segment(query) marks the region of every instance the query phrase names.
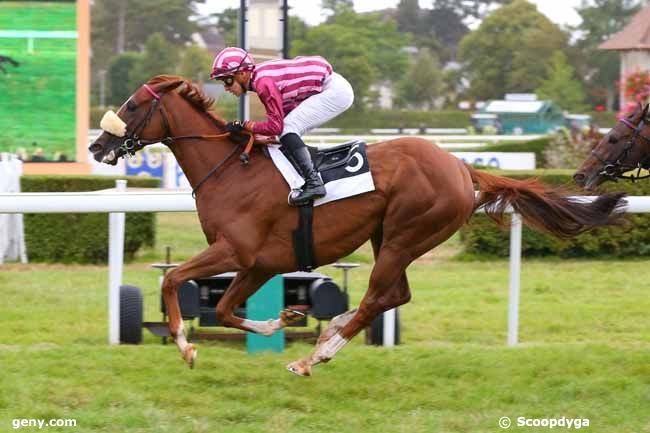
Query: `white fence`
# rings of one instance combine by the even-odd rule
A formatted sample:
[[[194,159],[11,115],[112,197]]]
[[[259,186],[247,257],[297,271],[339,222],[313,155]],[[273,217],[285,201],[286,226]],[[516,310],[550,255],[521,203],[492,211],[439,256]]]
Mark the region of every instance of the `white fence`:
[[[124,236],[124,212],[157,212],[196,211],[195,203],[188,191],[160,191],[146,192],[140,191],[128,192],[120,190],[126,185],[125,181],[118,181],[118,189],[114,190],[80,193],[0,193],[0,213],[63,213],[86,212],[109,212],[109,342],[116,345],[119,341],[119,287],[121,283]],[[510,243],[510,261],[508,327],[507,345],[516,345],[518,341],[519,299],[521,264],[521,246],[522,224],[518,214],[514,214],[512,219]],[[639,213],[650,213],[650,196],[644,197],[628,197],[626,206],[622,212]],[[576,197],[581,200],[590,201],[594,197]]]
[[[0,213],[0,265],[6,260],[13,261],[20,259],[22,263],[27,263],[27,257],[25,248],[24,235],[23,218],[22,214],[4,214]],[[20,192],[20,177],[22,173],[22,162],[14,155],[3,153],[0,156],[0,193],[16,193]]]

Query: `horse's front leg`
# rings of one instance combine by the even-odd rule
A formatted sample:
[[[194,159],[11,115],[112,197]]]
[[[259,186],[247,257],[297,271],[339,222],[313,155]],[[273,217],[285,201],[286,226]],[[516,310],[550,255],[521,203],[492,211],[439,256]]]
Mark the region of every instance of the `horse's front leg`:
[[[217,318],[222,325],[260,334],[268,336],[296,321],[302,319],[303,314],[289,309],[285,309],[280,312],[278,319],[270,319],[266,321],[259,321],[244,319],[234,315],[234,311],[237,306],[241,305],[267,281],[274,275],[271,273],[254,268],[240,271],[232,282],[225,294],[220,300],[216,308]]]
[[[210,276],[228,271],[235,271],[242,268],[232,246],[224,237],[218,239],[205,250],[166,274],[162,284],[163,297],[169,317],[169,330],[184,359],[192,369],[196,356],[196,349],[193,345],[188,343],[184,333],[183,324],[177,294],[178,288],[187,280]]]

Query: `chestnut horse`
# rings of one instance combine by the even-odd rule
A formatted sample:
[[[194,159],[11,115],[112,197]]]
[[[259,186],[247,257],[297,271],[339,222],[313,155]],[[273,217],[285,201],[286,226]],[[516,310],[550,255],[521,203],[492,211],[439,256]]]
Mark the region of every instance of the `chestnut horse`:
[[[636,109],[626,117],[621,119],[603,138],[592,151],[573,176],[574,180],[578,185],[587,189],[593,189],[607,180],[627,179],[634,180],[650,177],[649,175],[640,176],[642,169],[650,170],[650,122],[648,118],[649,105],[637,104]]]
[[[328,361],[350,340],[382,312],[409,302],[411,295],[406,270],[410,263],[446,240],[465,224],[478,207],[484,206],[489,215],[499,222],[508,204],[521,214],[528,225],[561,237],[569,237],[591,228],[613,223],[616,217],[611,214],[621,200],[622,194],[603,195],[591,204],[574,202],[566,195],[535,180],[514,180],[477,171],[429,141],[418,138],[401,138],[370,145],[367,152],[376,190],[343,200],[331,202],[314,209],[313,235],[317,265],[326,265],[350,254],[370,239],[375,257],[367,291],[359,306],[333,319],[321,335],[311,356],[289,364],[288,370],[307,377],[315,364]],[[242,138],[224,134],[224,121],[207,111],[212,102],[188,81],[176,76],[157,76],[136,91],[122,107],[102,126],[106,131],[89,148],[96,160],[112,164],[127,153],[133,153],[150,143],[161,141],[169,146],[196,192],[196,204],[201,225],[209,246],[204,251],[166,274],[161,288],[170,319],[169,329],[185,361],[192,367],[197,349],[185,339],[176,291],[184,281],[236,270],[237,275],[216,308],[217,318],[226,326],[270,336],[296,318],[290,311],[282,311],[278,319],[265,321],[248,320],[235,316],[234,310],[275,274],[294,271],[297,267],[292,246],[292,232],[298,224],[298,210],[287,205],[288,186],[270,159],[257,147],[251,152],[249,165],[233,157],[241,148]],[[477,197],[475,185],[481,190]]]

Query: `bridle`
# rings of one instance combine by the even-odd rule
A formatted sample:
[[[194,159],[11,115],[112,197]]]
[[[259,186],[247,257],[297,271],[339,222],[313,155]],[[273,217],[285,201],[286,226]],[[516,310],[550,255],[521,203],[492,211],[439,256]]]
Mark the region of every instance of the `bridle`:
[[[645,156],[644,158],[635,164],[628,164],[624,163],[632,149],[638,138],[641,138],[650,143],[650,138],[645,136],[641,133],[645,125],[645,119],[641,120],[637,126],[628,120],[623,118],[619,121],[634,131],[626,143],[618,156],[614,161],[609,161],[598,155],[595,149],[590,152],[603,166],[599,175],[603,176],[610,180],[615,181],[619,179],[625,179],[635,181],[641,179],[649,178],[650,174],[642,176],[640,174],[641,170],[650,166],[650,155]],[[637,169],[636,175],[624,175],[624,173]]]
[[[161,102],[161,100],[165,93],[159,94],[147,84],[142,85],[153,98],[153,99],[145,116],[130,132],[128,127],[126,128],[123,142],[117,148],[123,151],[125,156],[130,157],[143,148],[148,145],[160,142],[168,146],[175,141],[190,139],[212,139],[223,138],[232,134],[228,131],[220,134],[202,135],[192,135],[172,136],[164,107]],[[164,135],[162,138],[150,140],[143,139],[139,136],[149,123],[157,109],[159,110],[164,127]],[[199,188],[204,183],[228,161],[236,152],[242,148],[242,144],[238,144],[197,183],[191,192],[194,199]],[[241,164],[248,164],[250,160],[249,154],[252,148],[254,141],[254,134],[243,130],[243,133],[248,134],[249,138],[240,157]],[[214,121],[214,119],[210,118],[217,127],[220,127]]]

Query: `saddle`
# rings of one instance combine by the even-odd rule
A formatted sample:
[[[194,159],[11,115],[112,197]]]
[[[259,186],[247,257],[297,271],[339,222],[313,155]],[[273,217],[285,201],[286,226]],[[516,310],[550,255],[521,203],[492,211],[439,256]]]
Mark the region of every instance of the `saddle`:
[[[323,148],[307,145],[309,151],[315,168],[319,172],[321,172],[347,165],[353,153],[356,146],[357,146],[364,141],[357,139],[342,144],[331,147]],[[281,145],[280,149],[287,158],[287,159],[291,159],[290,154]]]

